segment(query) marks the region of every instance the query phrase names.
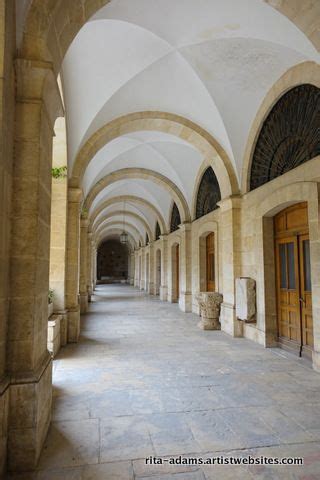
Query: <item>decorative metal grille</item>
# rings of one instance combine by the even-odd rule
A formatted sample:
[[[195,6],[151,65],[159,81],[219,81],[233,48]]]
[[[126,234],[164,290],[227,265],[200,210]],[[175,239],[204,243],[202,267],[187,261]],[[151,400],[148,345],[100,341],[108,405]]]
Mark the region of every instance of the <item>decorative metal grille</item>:
[[[161,232],[160,227],[158,222],[156,222],[156,226],[155,235],[156,240],[159,240],[160,238]]]
[[[181,225],[181,220],[179,211],[177,206],[175,202],[172,209],[171,217],[170,228],[170,232],[174,232],[174,231],[178,230],[180,223]]]
[[[267,117],[262,126],[256,145],[252,161],[250,180],[250,191],[264,184],[302,164],[320,154],[320,89],[310,84],[305,84],[296,87],[285,93],[275,105]]]
[[[221,199],[221,194],[219,184],[213,169],[210,166],[204,173],[200,183],[197,197],[196,212],[196,217],[197,219],[205,215],[218,208],[217,204]]]

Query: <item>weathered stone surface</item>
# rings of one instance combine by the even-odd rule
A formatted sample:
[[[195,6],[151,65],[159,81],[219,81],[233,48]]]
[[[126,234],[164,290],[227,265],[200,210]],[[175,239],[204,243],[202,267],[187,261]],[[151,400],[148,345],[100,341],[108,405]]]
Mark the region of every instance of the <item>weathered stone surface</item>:
[[[198,302],[200,307],[201,317],[201,322],[197,325],[201,328],[205,330],[220,330],[221,326],[219,320],[220,310],[220,306],[223,300],[223,296],[219,293],[215,292],[201,292],[197,297]]]
[[[256,312],[256,292],[255,287],[256,283],[254,279],[248,278],[236,278],[236,315],[239,320],[243,320],[249,322],[254,321]]]

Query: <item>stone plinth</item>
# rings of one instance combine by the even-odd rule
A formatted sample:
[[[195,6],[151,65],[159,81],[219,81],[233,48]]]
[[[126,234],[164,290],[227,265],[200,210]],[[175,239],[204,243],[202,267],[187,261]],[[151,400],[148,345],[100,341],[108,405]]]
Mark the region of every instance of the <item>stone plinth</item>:
[[[238,319],[243,321],[250,322],[255,321],[256,307],[256,299],[255,280],[245,277],[240,278],[236,278],[236,315]]]
[[[62,315],[53,315],[48,322],[48,334],[47,347],[50,353],[52,354],[53,358],[56,356],[60,348],[61,344],[61,334],[60,329],[62,317]]]
[[[215,292],[202,292],[197,296],[197,300],[200,306],[201,320],[198,325],[201,328],[205,330],[220,330],[221,326],[219,320],[220,310],[220,306],[223,300],[223,296],[219,293]]]

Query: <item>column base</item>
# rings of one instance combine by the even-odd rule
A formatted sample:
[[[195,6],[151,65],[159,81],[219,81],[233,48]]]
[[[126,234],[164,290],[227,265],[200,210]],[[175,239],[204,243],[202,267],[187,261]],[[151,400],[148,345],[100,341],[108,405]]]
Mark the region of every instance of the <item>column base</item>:
[[[4,378],[0,383],[0,410],[1,414],[0,431],[0,479],[4,474],[7,467],[7,453],[8,431],[9,403],[9,378]]]
[[[154,295],[155,293],[155,287],[153,282],[149,282],[148,286],[148,290],[147,290],[150,295]]]
[[[79,297],[80,305],[80,314],[85,314],[88,310],[88,294],[87,292],[85,293],[80,293]]]
[[[202,317],[200,322],[198,323],[198,327],[203,330],[221,330],[221,324],[220,324],[218,319],[208,318]]]
[[[179,304],[179,308],[184,312],[191,312],[192,310],[192,294],[190,293],[182,292],[184,293],[180,293]]]
[[[320,352],[316,351],[313,351],[312,354],[312,366],[314,370],[320,373]]]
[[[160,286],[160,300],[165,301],[167,301],[168,297],[168,290],[167,286]]]
[[[235,307],[233,304],[223,303],[221,305],[220,318],[221,330],[233,337],[243,337],[243,322],[236,319]]]
[[[52,359],[48,357],[42,370],[38,378],[25,378],[19,380],[12,379],[13,383],[10,387],[9,422],[8,451],[8,470],[12,472],[28,471],[36,468],[43,444],[46,437],[51,419],[52,393]]]
[[[145,284],[144,280],[140,280],[140,285],[139,286],[140,290],[144,290],[145,288]]]
[[[80,333],[80,310],[79,306],[76,307],[68,309],[68,314],[67,312],[68,317],[67,328],[67,339],[68,343],[74,343],[78,342],[79,337]]]

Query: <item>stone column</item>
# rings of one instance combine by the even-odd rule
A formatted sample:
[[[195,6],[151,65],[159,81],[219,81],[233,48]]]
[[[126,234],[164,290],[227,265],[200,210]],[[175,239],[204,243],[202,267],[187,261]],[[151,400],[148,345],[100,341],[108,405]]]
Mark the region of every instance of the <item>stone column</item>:
[[[79,282],[80,302],[80,313],[83,314],[87,312],[88,308],[88,296],[87,275],[87,271],[88,257],[87,259],[88,251],[88,231],[89,221],[85,218],[81,218],[80,225],[80,278]]]
[[[50,235],[51,181],[53,128],[56,117],[63,114],[62,105],[56,78],[50,64],[19,59],[16,63],[16,117],[11,226],[10,293],[8,336],[8,368],[11,379],[9,413],[8,470],[23,471],[35,468],[47,433],[51,417],[52,381],[52,363],[47,348]]]
[[[135,279],[135,256],[134,252],[131,252],[129,257],[130,259],[130,270],[129,283],[130,285],[134,285]]]
[[[97,276],[97,250],[94,242],[92,242],[92,283],[93,293],[95,289],[96,288]]]
[[[65,288],[66,266],[66,234],[67,212],[67,177],[61,178],[52,178],[52,185],[51,220],[50,252],[50,287],[54,292],[53,303],[54,313],[58,313],[61,317],[60,327],[61,345],[65,345],[67,341],[67,313],[65,305]]]
[[[186,223],[179,226],[181,233],[180,256],[180,291],[179,306],[182,311],[187,312],[192,312],[192,265],[191,258],[192,254],[191,245],[192,242],[191,237],[191,223]]]
[[[149,278],[148,293],[152,295],[156,294],[155,293],[155,285],[154,281],[155,269],[154,247],[153,243],[149,243]]]
[[[241,272],[240,265],[241,226],[240,212],[241,204],[241,197],[231,197],[219,202],[221,213],[220,229],[221,227],[222,270],[223,286],[222,290],[223,296],[223,302],[221,306],[220,323],[221,321],[221,330],[235,337],[242,336],[242,322],[238,321],[236,317],[235,306],[235,278],[240,276]]]
[[[92,237],[93,235],[91,231],[88,231],[87,242],[87,286],[88,298],[88,302],[91,302],[91,297],[93,293],[92,271],[92,257],[93,259],[92,252]]]
[[[68,211],[67,234],[67,253],[66,276],[66,305],[68,313],[68,326],[67,330],[68,336],[68,342],[77,342],[80,334],[80,311],[78,294],[79,292],[79,260],[80,238],[80,207],[82,195],[81,189],[68,187]]]
[[[161,275],[160,296],[160,300],[165,301],[167,301],[168,297],[168,280],[167,276],[168,268],[167,269],[168,258],[167,233],[166,234],[160,235],[161,255]]]
[[[144,248],[141,248],[141,264],[140,281],[140,286],[139,284],[140,290],[144,290],[145,288],[145,253]]]
[[[0,478],[6,467],[7,459],[8,419],[8,408],[10,395],[9,380],[7,369],[7,333],[8,325],[10,284],[9,279],[10,257],[11,207],[12,192],[11,190],[13,170],[13,155],[15,108],[15,83],[13,59],[15,55],[15,3],[10,0],[1,0],[0,5],[1,56],[0,61],[0,186],[0,248],[0,413]]]
[[[134,278],[134,287],[139,287],[139,257],[138,250],[135,249],[134,252],[135,263]]]

